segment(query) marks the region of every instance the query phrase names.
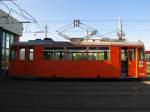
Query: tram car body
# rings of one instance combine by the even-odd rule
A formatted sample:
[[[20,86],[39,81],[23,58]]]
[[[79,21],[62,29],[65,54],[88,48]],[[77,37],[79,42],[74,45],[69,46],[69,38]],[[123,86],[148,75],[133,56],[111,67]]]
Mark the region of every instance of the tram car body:
[[[22,77],[31,77],[50,78],[54,78],[52,77],[59,78],[120,78],[124,77],[137,78],[146,78],[146,62],[144,56],[144,44],[141,42],[105,42],[97,39],[93,40],[93,39],[84,40],[81,42],[58,41],[54,41],[51,39],[46,39],[44,40],[33,40],[26,42],[19,42],[12,45],[11,50],[10,62],[8,72],[9,76]]]
[[[147,74],[150,74],[150,51],[146,51],[145,55],[146,61],[146,66],[147,64],[146,70]]]

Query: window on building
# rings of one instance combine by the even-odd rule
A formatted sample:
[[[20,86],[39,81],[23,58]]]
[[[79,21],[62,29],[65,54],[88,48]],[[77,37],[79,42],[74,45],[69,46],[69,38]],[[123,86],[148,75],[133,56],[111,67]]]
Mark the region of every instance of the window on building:
[[[5,36],[6,38],[5,34],[7,33],[3,32],[2,45],[3,48],[5,48],[6,43],[6,39]]]
[[[10,44],[11,46],[14,42],[15,38],[15,36],[11,34],[10,37]]]
[[[135,49],[133,48],[129,50],[129,60],[132,60],[130,61],[135,60]]]
[[[25,60],[25,48],[20,48],[19,55],[19,59],[21,60]]]
[[[6,33],[6,48],[9,48],[10,46],[10,36],[12,36],[8,33]]]
[[[11,56],[10,45],[14,43],[15,35],[11,33],[4,30],[3,32],[2,39],[2,69],[7,69],[9,65],[9,60]]]
[[[16,58],[16,49],[14,48],[12,49],[11,50],[10,59],[13,60],[17,59]]]

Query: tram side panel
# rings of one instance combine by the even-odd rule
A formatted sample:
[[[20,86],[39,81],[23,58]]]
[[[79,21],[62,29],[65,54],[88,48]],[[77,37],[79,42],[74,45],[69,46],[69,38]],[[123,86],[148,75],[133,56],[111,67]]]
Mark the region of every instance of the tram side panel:
[[[121,70],[120,50],[121,49],[117,46],[110,46],[110,56],[109,60],[44,60],[43,55],[43,46],[37,45],[35,46],[34,47],[34,59],[31,61],[30,61],[26,59],[24,60],[20,60],[19,58],[20,52],[19,54],[20,48],[20,47],[17,48],[16,55],[16,59],[14,60],[10,60],[9,74],[12,76],[22,77],[26,76],[27,77],[51,77],[56,76],[54,77],[73,78],[94,78],[98,77],[107,78],[120,78]],[[138,59],[138,53],[136,53],[136,60],[138,63],[135,62],[135,60],[131,63],[129,60],[129,65],[128,76],[131,77],[146,77],[146,69],[143,68],[146,67],[146,62],[141,60],[140,62]],[[28,55],[28,50],[24,50],[27,52],[24,54]],[[28,47],[24,48],[27,49],[28,49]]]
[[[120,78],[121,71],[121,67],[120,54],[120,47],[116,46],[111,46],[110,49],[110,62],[114,69],[112,69],[111,73],[108,75],[112,75],[116,78]]]
[[[21,47],[16,47],[16,54],[15,58],[10,60],[9,65],[9,71],[8,69],[9,76],[16,76],[17,77],[26,76],[26,64],[25,60],[22,59],[21,61],[19,57],[20,57],[20,52],[19,54],[20,48]]]
[[[72,78],[94,78],[98,77],[107,78],[119,78],[120,76],[120,69],[119,52],[119,48],[117,47],[110,47],[110,60],[98,61],[100,60],[43,60],[43,51],[42,47],[38,47],[40,48],[35,49],[35,55],[36,55],[34,63],[35,69],[34,75],[38,77],[51,77],[56,76],[54,77]]]
[[[42,67],[41,62],[43,59],[43,46],[41,45],[36,45],[34,48],[34,66],[33,64],[34,68],[34,72],[33,75],[35,77],[41,77],[42,71]],[[45,64],[44,66],[46,66]],[[45,72],[47,72],[46,70]],[[49,69],[50,69],[50,68],[49,67]]]

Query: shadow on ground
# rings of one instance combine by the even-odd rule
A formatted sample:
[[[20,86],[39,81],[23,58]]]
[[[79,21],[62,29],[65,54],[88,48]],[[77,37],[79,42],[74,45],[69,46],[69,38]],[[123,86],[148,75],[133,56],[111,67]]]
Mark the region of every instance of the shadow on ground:
[[[11,111],[20,112],[73,112],[110,112],[121,112],[119,111],[126,112],[149,112],[150,110],[149,97],[150,99],[150,81],[144,81],[132,79],[123,79],[119,80],[113,79],[103,79],[94,80],[96,79],[88,80],[90,79],[71,80],[37,79],[14,79],[6,77],[2,77],[0,80],[0,112],[7,112]]]

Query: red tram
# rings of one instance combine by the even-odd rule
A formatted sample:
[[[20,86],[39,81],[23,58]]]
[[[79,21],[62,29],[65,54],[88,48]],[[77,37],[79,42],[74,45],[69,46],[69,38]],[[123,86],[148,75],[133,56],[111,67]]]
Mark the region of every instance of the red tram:
[[[144,48],[144,44],[141,42],[131,42],[103,41],[96,39],[86,39],[81,42],[68,42],[59,41],[57,42],[47,38],[43,40],[32,40],[28,42],[20,42],[13,44],[11,48],[11,52],[9,68],[8,72],[9,76],[22,77],[38,77],[45,78],[43,77],[49,78],[53,77],[58,78],[120,78],[124,77],[137,78],[146,78],[146,63],[144,54],[145,54]]]

